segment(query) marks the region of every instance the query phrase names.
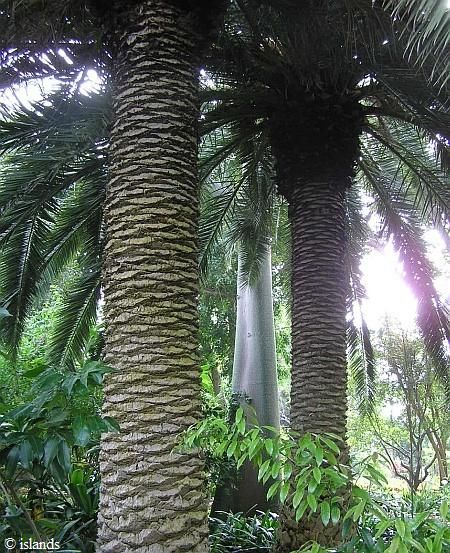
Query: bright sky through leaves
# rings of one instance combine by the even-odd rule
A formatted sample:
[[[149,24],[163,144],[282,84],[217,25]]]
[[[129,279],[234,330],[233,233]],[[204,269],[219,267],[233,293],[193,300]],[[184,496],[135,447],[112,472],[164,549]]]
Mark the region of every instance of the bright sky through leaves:
[[[379,249],[374,249],[364,257],[361,265],[364,284],[366,288],[368,297],[363,306],[364,315],[369,326],[373,331],[381,328],[387,318],[405,330],[413,331],[415,327],[415,319],[417,307],[417,301],[414,295],[403,279],[403,268],[391,242]],[[437,271],[434,283],[443,301],[450,302],[450,269],[444,241],[437,231],[431,229],[424,234],[428,244],[429,256]]]

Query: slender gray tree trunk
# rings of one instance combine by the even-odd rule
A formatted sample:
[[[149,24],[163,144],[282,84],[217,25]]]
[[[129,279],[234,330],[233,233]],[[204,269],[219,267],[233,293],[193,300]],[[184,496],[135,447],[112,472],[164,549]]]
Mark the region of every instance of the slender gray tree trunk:
[[[180,2],[163,0],[122,3],[123,10],[114,62],[113,87],[115,119],[112,129],[109,157],[110,174],[105,211],[107,236],[104,269],[106,340],[105,361],[117,369],[106,381],[104,414],[115,418],[122,431],[103,436],[101,448],[101,482],[98,551],[102,553],[144,552],[149,553],[203,553],[207,551],[207,506],[202,462],[195,453],[181,454],[175,451],[180,433],[198,420],[200,408],[200,387],[198,365],[198,329],[197,300],[198,294],[197,245],[198,198],[196,165],[197,159],[197,81],[196,38]]]
[[[269,246],[261,264],[259,279],[255,284],[245,284],[245,276],[242,272],[242,264],[240,256],[238,262],[237,311],[232,387],[233,393],[241,396],[241,404],[247,406],[245,398],[249,397],[249,406],[253,409],[247,409],[249,420],[256,418],[255,422],[261,426],[266,425],[279,429],[279,399],[277,377],[276,352],[273,305],[271,252]],[[264,511],[269,506],[266,497],[267,487],[257,481],[257,469],[250,463],[245,463],[238,476],[238,485],[234,505],[236,511],[247,511],[253,507]]]

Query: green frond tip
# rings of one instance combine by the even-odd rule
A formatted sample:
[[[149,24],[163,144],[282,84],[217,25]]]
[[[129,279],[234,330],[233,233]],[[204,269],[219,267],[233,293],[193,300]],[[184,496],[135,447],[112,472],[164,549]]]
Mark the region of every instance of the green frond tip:
[[[56,316],[57,322],[50,337],[48,358],[51,363],[64,366],[71,369],[83,363],[88,348],[91,343],[92,329],[97,321],[97,313],[101,290],[101,271],[99,261],[94,259],[91,263],[87,262],[73,279],[66,292],[61,306]]]
[[[355,324],[354,320],[349,321],[347,329],[347,348],[348,366],[351,377],[355,385],[356,396],[359,398],[358,407],[362,415],[369,415],[373,413],[375,402],[376,380],[376,368],[374,351],[371,340],[370,332],[366,323],[363,318],[359,324]]]

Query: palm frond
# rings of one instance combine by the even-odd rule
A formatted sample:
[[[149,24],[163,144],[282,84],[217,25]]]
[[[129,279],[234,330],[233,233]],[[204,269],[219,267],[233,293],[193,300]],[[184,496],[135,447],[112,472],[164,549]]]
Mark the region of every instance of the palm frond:
[[[391,11],[395,19],[402,23],[403,28],[400,32],[407,42],[406,56],[415,58],[420,66],[432,62],[431,76],[438,83],[445,85],[450,77],[449,68],[450,12],[444,0],[385,0],[386,8]]]
[[[35,295],[38,289],[38,283],[45,254],[45,237],[49,230],[55,206],[51,202],[42,206],[40,213],[23,222],[16,230],[14,234],[0,252],[0,304],[8,310],[11,316],[2,320],[0,326],[0,339],[6,343],[13,358],[16,354],[19,340],[24,326],[24,322],[30,310]]]
[[[73,1],[44,0],[37,3],[31,0],[18,1],[10,0],[0,0],[0,11],[2,15],[0,19],[0,87],[8,87],[30,79],[43,78],[51,76],[60,80],[73,80],[85,67],[106,67],[109,63],[107,50],[103,47],[100,39],[105,31],[104,20],[106,14],[93,3],[85,2],[81,0]]]
[[[359,189],[354,186],[348,191],[346,200],[347,208],[347,229],[348,243],[346,261],[349,289],[347,296],[347,311],[349,318],[347,332],[347,355],[350,374],[356,387],[356,391],[359,402],[358,406],[361,412],[365,414],[371,413],[374,407],[376,378],[376,368],[373,348],[369,329],[364,317],[362,306],[363,301],[366,297],[366,291],[362,281],[361,266],[361,261],[364,254],[366,245],[371,232],[362,214],[362,204]]]
[[[81,97],[77,94],[67,95],[66,91],[60,91],[49,97],[45,105],[34,110],[21,107],[6,120],[0,121],[0,135],[3,140],[2,170],[0,174],[0,297],[13,316],[2,322],[2,337],[14,355],[17,348],[22,330],[31,307],[51,278],[59,274],[84,249],[87,253],[87,244],[95,243],[98,255],[102,200],[104,195],[105,180],[103,151],[108,121],[107,101],[92,97]]]
[[[392,175],[396,174],[396,181],[402,184],[396,188],[396,193],[409,201],[423,223],[431,225],[446,223],[450,217],[450,189],[447,175],[440,168],[432,144],[423,137],[416,128],[406,124],[391,123],[389,126],[384,124],[372,125],[368,130],[368,134],[372,136],[379,144],[371,140],[369,145],[372,155],[387,174]]]
[[[264,210],[264,206],[255,204],[262,201],[261,185],[267,193],[267,180],[262,183],[261,179],[266,179],[269,170],[268,151],[268,137],[264,129],[255,135],[255,125],[249,121],[241,122],[230,129],[227,125],[221,130],[217,130],[204,138],[201,156],[200,173],[207,181],[203,186],[199,234],[200,240],[200,268],[203,276],[207,270],[208,262],[219,240],[228,234],[227,242],[230,246],[243,238],[245,234],[243,223],[248,224],[248,217],[243,218],[243,207],[253,200],[254,204],[247,213],[257,217]],[[253,272],[251,268],[250,256],[247,256],[246,268]],[[251,257],[256,263],[257,256]],[[213,149],[218,144],[218,150]]]
[[[362,414],[369,414],[373,412],[375,399],[376,379],[376,368],[374,352],[369,329],[364,319],[362,317],[360,321],[350,320],[347,327],[347,348],[348,368],[353,382],[355,386],[355,390],[358,401],[358,408]]]
[[[69,368],[73,368],[82,363],[88,346],[92,328],[97,321],[97,312],[101,289],[101,270],[99,256],[87,258],[69,286],[62,303],[55,317],[56,323],[49,340],[49,348],[48,357],[49,361],[57,366],[61,365]]]
[[[46,255],[44,262],[42,280],[54,280],[58,275],[75,257],[82,250],[84,254],[88,253],[87,246],[94,242],[98,254],[101,249],[101,243],[102,209],[105,195],[106,185],[105,167],[99,165],[96,171],[92,171],[83,179],[75,184],[62,199],[55,217],[54,224],[47,238],[46,247]]]
[[[225,242],[230,247],[239,242],[239,248],[241,264],[241,273],[244,277],[247,284],[254,284],[258,279],[261,266],[265,258],[272,239],[273,232],[274,202],[275,195],[273,161],[266,143],[263,139],[261,143],[247,144],[246,152],[241,150],[242,176],[244,184],[239,195],[236,210],[225,236]]]
[[[403,266],[405,280],[417,299],[418,304],[417,323],[427,350],[430,355],[443,382],[450,392],[449,361],[446,345],[450,339],[450,320],[448,310],[440,298],[433,283],[433,268],[427,257],[425,243],[421,235],[423,231],[417,220],[417,212],[411,200],[401,193],[403,186],[403,180],[396,171],[394,174],[386,172],[385,167],[381,167],[369,152],[365,150],[364,157],[359,163],[362,174],[362,181],[373,197],[373,207],[379,218],[381,227],[380,233],[392,241],[399,254],[399,259]]]

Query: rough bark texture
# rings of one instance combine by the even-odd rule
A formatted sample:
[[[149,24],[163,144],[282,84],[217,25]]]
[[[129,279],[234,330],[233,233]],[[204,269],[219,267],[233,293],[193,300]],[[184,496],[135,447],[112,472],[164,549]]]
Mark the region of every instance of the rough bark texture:
[[[279,429],[279,409],[274,318],[273,310],[271,253],[269,248],[260,266],[259,281],[252,285],[243,284],[242,264],[240,259],[238,265],[237,314],[232,387],[233,393],[242,395],[244,407],[248,397],[251,405],[255,412],[259,426],[272,426]],[[270,507],[266,497],[268,487],[260,483],[257,478],[258,471],[252,463],[244,463],[238,477],[238,484],[232,507],[237,512],[246,512],[252,509],[266,510]],[[253,413],[250,409],[249,416],[251,421]]]
[[[326,180],[298,183],[289,196],[293,244],[293,277],[292,352],[291,427],[296,431],[320,433],[331,432],[345,438],[347,402],[346,343],[346,276],[344,263],[346,250],[345,219],[345,180],[338,182]],[[297,525],[292,513],[285,510],[282,514],[282,527],[276,552],[287,553],[298,548],[309,540],[313,539],[329,546],[339,541],[340,526],[323,527],[319,517],[304,519]]]
[[[345,257],[347,244],[345,226],[345,186],[332,182],[310,182],[294,189],[290,201],[290,214],[293,238],[293,277],[292,352],[293,363],[291,397],[291,424],[294,429],[303,432],[331,432],[344,437],[346,429],[347,396],[346,349],[346,282]]]
[[[129,12],[124,14],[114,67],[114,98],[115,120],[111,133],[110,174],[105,213],[107,232],[104,275],[106,338],[106,362],[119,370],[106,381],[104,414],[115,418],[122,431],[103,436],[101,456],[102,483],[100,504],[98,550],[102,553],[144,552],[149,553],[207,552],[207,503],[204,490],[203,464],[195,454],[182,455],[173,451],[181,432],[198,419],[200,392],[197,347],[197,189],[196,156],[197,84],[194,36],[175,3],[162,0],[129,3]]]

